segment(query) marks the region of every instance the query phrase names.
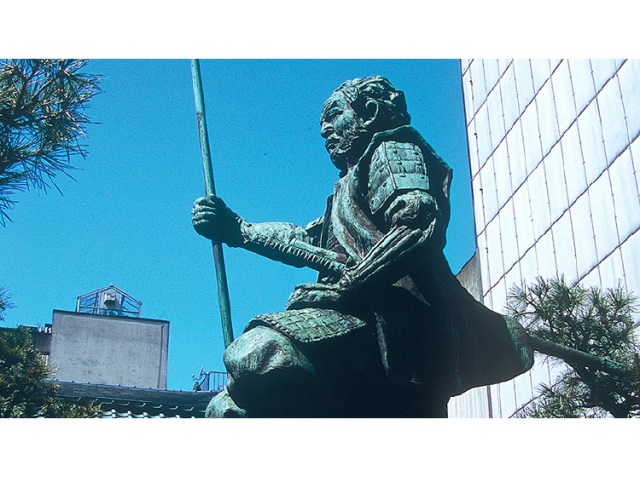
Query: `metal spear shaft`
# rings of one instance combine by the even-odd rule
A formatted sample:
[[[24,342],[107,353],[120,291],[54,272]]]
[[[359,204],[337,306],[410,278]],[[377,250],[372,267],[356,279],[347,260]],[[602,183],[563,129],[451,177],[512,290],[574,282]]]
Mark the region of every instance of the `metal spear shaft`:
[[[206,121],[204,97],[201,78],[199,60],[193,59],[191,62],[191,66],[194,94],[195,98],[196,112],[205,182],[205,190],[207,196],[215,194],[215,186]],[[219,303],[222,324],[222,328],[225,348],[233,341],[233,334],[228,287],[223,252],[221,244],[212,243],[212,247],[216,273]]]

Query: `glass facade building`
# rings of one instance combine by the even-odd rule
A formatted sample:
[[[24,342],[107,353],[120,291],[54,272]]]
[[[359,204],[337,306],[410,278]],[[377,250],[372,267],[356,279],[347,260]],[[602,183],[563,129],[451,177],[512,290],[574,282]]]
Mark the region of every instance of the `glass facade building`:
[[[471,172],[478,259],[482,285],[482,298],[486,306],[498,312],[503,312],[508,290],[515,284],[533,281],[537,276],[552,277],[563,275],[567,281],[577,280],[584,285],[608,288],[619,284],[640,295],[640,125],[640,60],[537,59],[461,60],[462,79]],[[453,400],[450,409],[451,417],[481,416],[508,417],[533,397],[537,384],[552,380],[554,368],[537,363],[531,371],[511,381],[476,390]]]

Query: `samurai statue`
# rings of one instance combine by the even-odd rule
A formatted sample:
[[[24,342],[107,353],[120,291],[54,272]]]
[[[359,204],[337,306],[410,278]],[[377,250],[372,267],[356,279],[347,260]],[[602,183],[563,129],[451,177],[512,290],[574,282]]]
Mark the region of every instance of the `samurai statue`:
[[[229,345],[223,357],[229,375],[227,387],[212,399],[207,410],[207,417],[447,417],[448,399],[475,387],[506,381],[528,370],[533,365],[533,352],[519,323],[488,309],[472,297],[455,278],[443,254],[450,214],[449,193],[452,171],[411,124],[404,95],[381,75],[346,81],[325,102],[320,119],[321,133],[331,160],[340,174],[323,216],[305,226],[282,223],[248,223],[228,207],[218,195],[197,199],[191,215],[196,232],[212,241],[242,248],[293,266],[317,269],[318,282],[296,286],[283,311],[253,317],[241,336]]]

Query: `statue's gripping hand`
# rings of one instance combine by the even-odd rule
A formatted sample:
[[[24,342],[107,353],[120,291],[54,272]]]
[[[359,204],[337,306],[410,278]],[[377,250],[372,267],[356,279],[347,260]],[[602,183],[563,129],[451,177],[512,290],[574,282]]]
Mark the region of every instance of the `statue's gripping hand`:
[[[242,244],[242,224],[243,220],[234,212],[230,209],[220,197],[211,194],[210,196],[197,199],[194,204],[192,211],[192,223],[197,233],[211,240],[215,243],[225,243],[231,246],[238,246]]]

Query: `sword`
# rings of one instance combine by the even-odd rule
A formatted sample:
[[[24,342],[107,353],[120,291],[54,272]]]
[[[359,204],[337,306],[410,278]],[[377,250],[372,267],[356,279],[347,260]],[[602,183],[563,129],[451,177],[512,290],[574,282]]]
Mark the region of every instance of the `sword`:
[[[200,69],[199,60],[193,59],[191,62],[191,67],[197,120],[204,176],[205,180],[205,190],[207,196],[215,194],[215,188],[213,170],[210,151],[206,121],[204,98]],[[220,313],[221,317],[223,336],[225,348],[233,341],[233,334],[228,287],[223,252],[221,244],[212,244],[217,283]]]

